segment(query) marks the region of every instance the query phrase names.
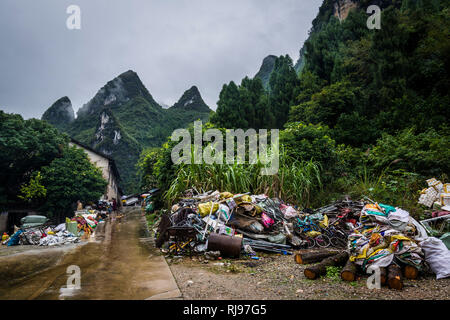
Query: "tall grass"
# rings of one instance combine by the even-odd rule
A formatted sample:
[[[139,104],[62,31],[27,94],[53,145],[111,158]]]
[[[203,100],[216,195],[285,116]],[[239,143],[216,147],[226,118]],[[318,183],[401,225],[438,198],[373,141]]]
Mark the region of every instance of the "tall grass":
[[[227,191],[233,193],[241,193],[250,192],[253,194],[259,194],[264,193],[272,197],[278,197],[284,200],[298,205],[302,207],[308,207],[310,204],[315,192],[320,190],[322,186],[320,175],[321,171],[320,165],[313,161],[300,161],[290,158],[282,147],[279,159],[279,169],[277,174],[273,175],[261,175],[261,170],[264,166],[259,156],[256,164],[238,164],[236,161],[232,164],[198,164],[180,165],[177,172],[177,176],[173,181],[164,196],[167,204],[172,204],[177,198],[181,197],[184,191],[191,188],[195,188],[198,192],[203,192],[211,190]]]

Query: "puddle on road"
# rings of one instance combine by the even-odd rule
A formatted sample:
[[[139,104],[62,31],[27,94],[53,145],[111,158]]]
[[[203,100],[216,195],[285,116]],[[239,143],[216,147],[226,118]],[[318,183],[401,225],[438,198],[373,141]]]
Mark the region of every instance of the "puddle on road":
[[[37,276],[0,294],[0,299],[79,299],[83,300],[124,299],[145,299],[154,295],[172,290],[173,286],[163,273],[165,262],[159,255],[159,251],[154,248],[144,225],[140,211],[135,211],[127,214],[126,218],[112,224],[111,237],[110,243],[102,243],[92,242],[65,256],[63,261],[60,265]],[[72,264],[81,267],[81,289],[67,289],[66,285],[69,276],[66,272],[67,267]]]

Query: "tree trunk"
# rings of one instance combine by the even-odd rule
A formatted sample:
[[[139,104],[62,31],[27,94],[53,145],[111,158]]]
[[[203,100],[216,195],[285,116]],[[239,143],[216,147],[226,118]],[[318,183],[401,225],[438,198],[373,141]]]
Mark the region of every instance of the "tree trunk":
[[[380,279],[381,285],[386,285],[387,277],[387,268],[383,267],[380,267]]]
[[[403,282],[401,268],[395,264],[391,264],[388,268],[388,276],[387,278],[389,287],[393,289],[402,290],[403,286]]]
[[[356,266],[352,261],[348,260],[341,272],[341,276],[342,280],[347,281],[355,281],[356,277]]]
[[[318,252],[296,253],[295,258],[296,263],[301,264],[309,264],[318,262],[323,260],[324,259],[337,254],[340,253],[337,251],[322,251]]]
[[[349,256],[347,252],[343,252],[336,255],[327,258],[323,260],[322,261],[322,262],[318,264],[305,269],[304,274],[307,278],[312,280],[316,279],[322,275],[326,274],[326,267],[331,266],[343,266],[346,262],[348,260]]]
[[[416,267],[408,265],[404,267],[404,274],[405,278],[410,279],[417,279],[419,272],[419,271]]]

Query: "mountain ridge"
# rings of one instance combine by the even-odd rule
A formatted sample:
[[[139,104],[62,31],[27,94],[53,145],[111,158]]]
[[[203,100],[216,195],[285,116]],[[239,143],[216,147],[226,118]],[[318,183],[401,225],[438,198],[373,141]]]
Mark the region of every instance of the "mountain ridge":
[[[85,104],[78,110],[77,117],[69,121],[64,121],[64,125],[59,125],[58,129],[69,134],[74,139],[110,156],[116,161],[120,174],[123,179],[121,186],[125,191],[130,193],[138,191],[137,180],[134,170],[141,151],[146,148],[159,147],[163,144],[175,129],[187,127],[190,123],[198,119],[208,121],[211,110],[204,101],[198,88],[194,86],[184,92],[178,101],[172,106],[166,109],[159,105],[140,79],[137,73],[132,70],[128,70],[108,82]],[[62,102],[70,101],[69,97],[63,97],[53,104],[44,114],[48,120],[50,114],[55,114],[48,122],[58,125],[61,121],[58,117],[58,113],[52,111],[61,109]]]

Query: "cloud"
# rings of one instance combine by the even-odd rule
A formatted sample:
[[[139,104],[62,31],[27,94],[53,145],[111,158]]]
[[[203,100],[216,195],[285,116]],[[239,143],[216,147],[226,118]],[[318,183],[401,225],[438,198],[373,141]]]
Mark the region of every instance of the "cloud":
[[[89,100],[107,82],[128,69],[136,71],[145,85],[156,100],[172,106],[191,85],[198,86],[206,103],[215,108],[222,85],[232,80],[238,83],[245,75],[254,76],[258,70],[264,57],[270,54],[289,54],[295,60],[323,0],[229,0],[225,1],[209,0],[129,0],[125,1],[89,0],[47,0],[33,1],[1,0],[0,5],[0,39],[2,46],[0,53],[0,108],[9,112],[21,113],[25,118],[39,117],[54,101],[63,96],[69,96],[76,110]],[[68,30],[66,26],[66,9],[71,3],[81,7],[81,30]]]

